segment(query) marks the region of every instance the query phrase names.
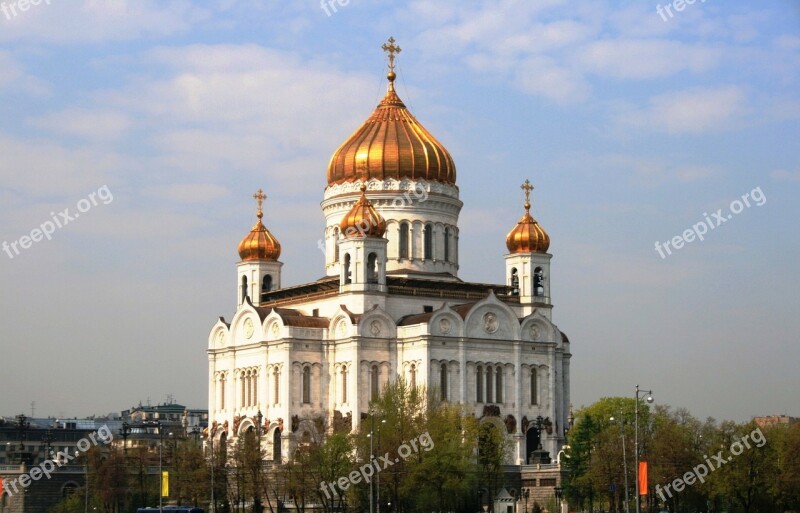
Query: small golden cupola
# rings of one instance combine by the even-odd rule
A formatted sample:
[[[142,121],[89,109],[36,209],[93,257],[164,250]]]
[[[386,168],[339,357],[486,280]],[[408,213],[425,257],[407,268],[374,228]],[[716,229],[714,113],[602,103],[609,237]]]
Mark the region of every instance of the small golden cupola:
[[[388,86],[386,94],[372,114],[333,154],[328,165],[327,176],[328,186],[359,180],[420,179],[454,185],[456,181],[456,168],[450,153],[431,133],[426,130],[408,110],[395,91],[394,82],[396,77],[394,59],[401,50],[392,37],[382,47],[389,59]],[[362,174],[358,168],[361,155],[366,155],[366,173]]]
[[[263,202],[267,197],[261,188],[253,196],[256,200],[258,205],[257,214],[258,221],[252,228],[250,232],[243,238],[238,247],[238,252],[242,261],[262,260],[277,261],[281,253],[281,246],[278,241],[264,225],[262,222],[263,212],[262,208]]]
[[[530,194],[533,188],[528,179],[521,187],[525,193],[525,212],[523,216],[512,230],[508,234],[506,238],[506,245],[510,254],[521,253],[546,253],[550,244],[550,237],[534,218],[530,214]]]
[[[370,201],[366,198],[366,186],[362,185],[360,189],[362,194],[358,200],[340,222],[339,227],[344,238],[348,239],[369,237],[374,238],[382,238],[386,230],[386,221],[376,210]]]

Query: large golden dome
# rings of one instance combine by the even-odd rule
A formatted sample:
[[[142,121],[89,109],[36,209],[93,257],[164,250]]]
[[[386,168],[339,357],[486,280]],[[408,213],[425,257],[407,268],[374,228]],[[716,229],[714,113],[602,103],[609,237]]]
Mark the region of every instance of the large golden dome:
[[[530,192],[533,188],[527,179],[521,188],[525,191],[526,198],[524,215],[512,230],[508,234],[506,238],[506,244],[510,253],[546,253],[549,248],[550,242],[549,236],[534,218],[530,214]]]
[[[250,232],[243,238],[238,247],[238,252],[242,261],[259,260],[264,260],[277,261],[281,253],[281,246],[278,241],[264,225],[262,222],[263,213],[262,208],[262,203],[266,196],[260,188],[253,197],[258,201],[257,222],[252,228]]]
[[[394,44],[394,40],[389,38],[390,45],[384,45],[390,56],[390,70],[387,76],[389,81],[387,93],[370,117],[335,151],[328,164],[327,177],[328,185],[371,179],[422,179],[452,184],[456,182],[456,169],[452,157],[443,145],[424,128],[408,110],[394,90],[395,74],[393,68],[394,53],[401,51]]]
[[[375,209],[365,196],[366,186],[362,184],[360,198],[343,218],[339,226],[342,235],[346,238],[372,237],[377,238],[383,237],[386,230],[386,224],[385,220]]]

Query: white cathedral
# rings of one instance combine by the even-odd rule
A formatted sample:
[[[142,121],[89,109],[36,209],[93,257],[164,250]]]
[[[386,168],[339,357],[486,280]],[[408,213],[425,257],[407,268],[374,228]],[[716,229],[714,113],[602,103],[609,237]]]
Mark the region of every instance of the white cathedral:
[[[209,383],[209,439],[215,444],[234,441],[247,430],[258,429],[270,460],[288,461],[299,443],[322,439],[329,432],[356,430],[384,385],[402,375],[410,384],[425,385],[446,401],[463,404],[483,422],[493,422],[513,443],[507,464],[527,464],[538,447],[554,455],[564,446],[570,405],[569,340],[552,321],[549,237],[529,212],[531,184],[525,181],[525,213],[506,237],[505,284],[476,283],[459,280],[459,215],[461,208],[454,161],[448,151],[414,118],[394,90],[394,58],[399,49],[391,38],[384,48],[389,54],[388,92],[368,119],[333,153],[327,168],[327,184],[321,205],[325,221],[325,277],[310,283],[283,287],[281,280],[280,244],[262,222],[263,192],[257,191],[258,221],[240,243],[236,287],[237,309],[229,323],[220,317],[208,337]]]

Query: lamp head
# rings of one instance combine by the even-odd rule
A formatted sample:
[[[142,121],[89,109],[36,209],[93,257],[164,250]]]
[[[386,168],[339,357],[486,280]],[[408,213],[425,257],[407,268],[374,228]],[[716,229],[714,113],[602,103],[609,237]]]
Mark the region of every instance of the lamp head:
[[[648,403],[653,403],[654,401],[654,397],[653,399],[652,395],[648,395],[646,399],[647,404]]]

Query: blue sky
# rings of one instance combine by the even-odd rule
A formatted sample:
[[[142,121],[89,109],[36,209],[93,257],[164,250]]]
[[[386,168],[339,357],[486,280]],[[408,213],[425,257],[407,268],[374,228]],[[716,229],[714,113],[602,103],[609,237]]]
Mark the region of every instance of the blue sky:
[[[391,34],[403,49],[398,58],[398,92],[416,116],[454,155],[464,207],[460,219],[461,278],[485,282],[503,282],[504,237],[522,213],[521,183],[528,177],[535,186],[532,212],[552,238],[554,321],[572,338],[572,397],[576,407],[610,395],[631,395],[636,384],[653,389],[657,402],[688,408],[694,415],[743,420],[758,414],[800,414],[798,234],[800,103],[800,3],[700,0],[662,19],[652,1],[345,2],[326,12],[317,1],[267,2],[43,1],[23,11],[7,0],[0,19],[0,241],[19,245],[1,253],[0,414],[28,413],[34,400],[37,415],[71,416],[115,411],[172,394],[180,403],[203,407],[207,400],[206,335],[218,316],[232,317],[236,291],[236,246],[254,222],[253,191],[263,187],[267,194],[265,222],[283,245],[284,286],[311,281],[325,273],[317,246],[324,224],[320,208],[328,159],[336,148],[371,112],[385,89],[386,60],[380,46]],[[750,204],[715,229],[661,259],[654,242],[672,239],[749,192]],[[85,212],[44,239],[21,246],[21,239],[68,207],[73,215],[80,206]]]

